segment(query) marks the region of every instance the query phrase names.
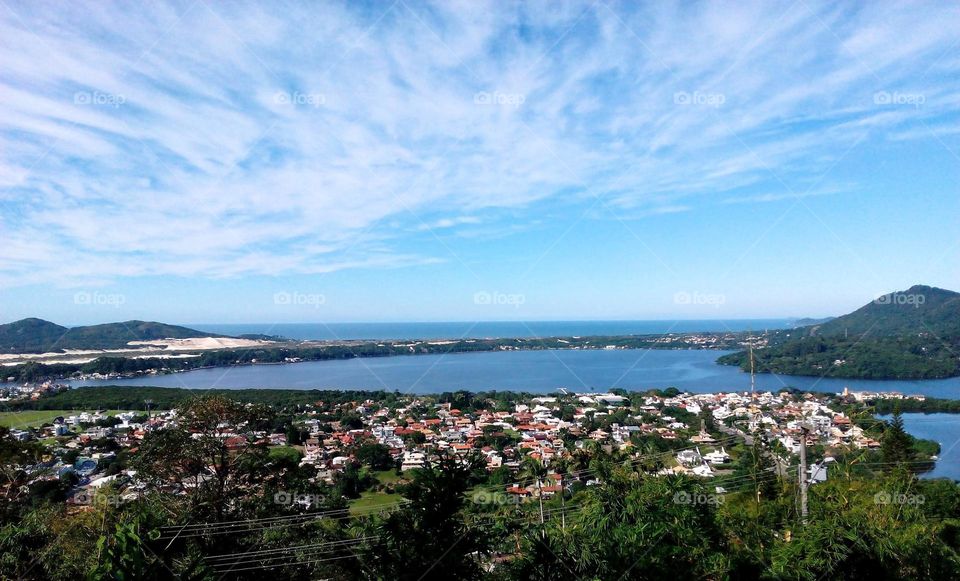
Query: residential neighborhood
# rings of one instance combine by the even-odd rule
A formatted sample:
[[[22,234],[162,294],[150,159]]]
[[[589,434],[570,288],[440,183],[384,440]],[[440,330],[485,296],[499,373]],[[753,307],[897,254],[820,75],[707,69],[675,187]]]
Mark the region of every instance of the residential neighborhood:
[[[289,454],[315,485],[333,487],[349,469],[363,466],[361,449],[374,447],[381,453],[376,468],[392,470],[401,478],[446,456],[465,458],[469,453],[481,458],[492,483],[499,483],[500,492],[522,499],[551,496],[569,486],[596,484],[596,476],[582,460],[584,450],[615,452],[659,475],[682,475],[721,482],[733,474],[745,445],[763,439],[783,476],[795,470],[802,443],[811,451],[811,466],[819,461],[818,474],[824,478],[834,454],[881,447],[877,435],[846,414],[841,407],[861,408],[878,395],[845,391],[834,396],[792,392],[735,392],[702,394],[661,392],[560,393],[503,399],[474,397],[469,394],[391,397],[389,402],[367,399],[294,405],[272,429],[222,423],[214,433],[233,454],[255,447]],[[147,434],[177,428],[181,420],[177,409],[65,412],[35,425],[10,428],[9,437],[21,442],[38,441],[45,451],[40,462],[24,466],[28,487],[39,481],[62,481],[66,474],[72,477],[67,503],[83,506],[104,483],[112,483],[121,498],[133,498],[145,485],[130,464]],[[375,481],[363,496],[371,503],[395,498]],[[533,460],[544,468],[541,475],[531,479],[524,466]],[[171,479],[166,489],[186,493],[192,484]]]

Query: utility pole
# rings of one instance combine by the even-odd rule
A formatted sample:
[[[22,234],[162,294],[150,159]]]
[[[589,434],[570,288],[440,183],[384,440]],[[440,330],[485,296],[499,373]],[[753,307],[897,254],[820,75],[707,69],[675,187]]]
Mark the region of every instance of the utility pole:
[[[539,472],[536,476],[537,480],[537,489],[540,512],[540,516],[541,532],[544,539],[546,534],[544,526],[545,521],[544,517],[543,502],[543,498]]]
[[[801,424],[800,457],[799,480],[801,499],[801,516],[803,524],[807,524],[808,511],[807,492],[808,482],[807,473],[806,450],[806,439],[808,428],[805,424]]]
[[[751,339],[749,352],[750,362],[751,384],[751,398],[755,400],[755,371],[753,349],[753,344]]]
[[[560,490],[561,498],[561,520],[562,530],[565,531],[565,484],[566,484],[564,480],[561,480]]]

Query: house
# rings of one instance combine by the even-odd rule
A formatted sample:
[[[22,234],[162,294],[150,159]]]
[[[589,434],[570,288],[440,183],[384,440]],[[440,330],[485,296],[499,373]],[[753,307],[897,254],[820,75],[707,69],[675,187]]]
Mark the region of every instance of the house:
[[[708,464],[704,463],[696,467],[692,468],[692,474],[703,477],[713,477],[714,475],[712,470]]]
[[[401,466],[401,470],[403,471],[420,468],[423,468],[425,463],[425,454],[420,452],[405,452]]]
[[[703,456],[704,460],[711,464],[722,464],[727,462],[730,460],[730,456],[727,454],[723,448],[719,451],[715,451],[708,453]]]
[[[702,463],[702,458],[698,450],[683,450],[676,455],[676,459],[682,464],[691,465],[698,465]]]
[[[322,450],[320,442],[317,438],[309,438],[305,443],[305,456],[309,458],[315,458],[320,455]]]

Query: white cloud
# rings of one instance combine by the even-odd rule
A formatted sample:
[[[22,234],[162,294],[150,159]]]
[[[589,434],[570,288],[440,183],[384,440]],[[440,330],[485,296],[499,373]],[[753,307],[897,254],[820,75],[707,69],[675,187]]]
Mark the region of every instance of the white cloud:
[[[836,6],[820,3],[727,5],[653,4],[643,7],[597,4],[490,3],[285,6],[280,14],[256,6],[189,3],[138,7],[137,12],[115,5],[14,5],[0,15],[0,101],[0,236],[0,285],[163,274],[212,277],[313,272],[430,263],[438,257],[403,250],[404,237],[430,228],[469,232],[488,213],[510,208],[508,223],[489,225],[505,232],[539,216],[522,212],[534,202],[602,199],[626,217],[695,210],[714,196],[735,201],[744,187],[791,192],[746,195],[755,200],[798,196],[857,140],[894,131],[899,139],[955,136],[960,92],[960,62],[949,52],[960,24],[958,6],[949,4]],[[923,107],[883,106],[873,102],[878,90],[922,93]]]

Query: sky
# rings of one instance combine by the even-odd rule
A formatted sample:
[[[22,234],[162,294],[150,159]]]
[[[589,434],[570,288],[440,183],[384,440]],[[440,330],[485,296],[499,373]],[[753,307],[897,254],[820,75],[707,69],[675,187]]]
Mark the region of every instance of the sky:
[[[291,2],[73,3],[0,1],[0,322],[35,316],[70,325],[137,319],[184,323],[500,320],[719,319],[838,315],[883,294],[921,283],[960,291],[960,4],[952,2],[479,2]]]

